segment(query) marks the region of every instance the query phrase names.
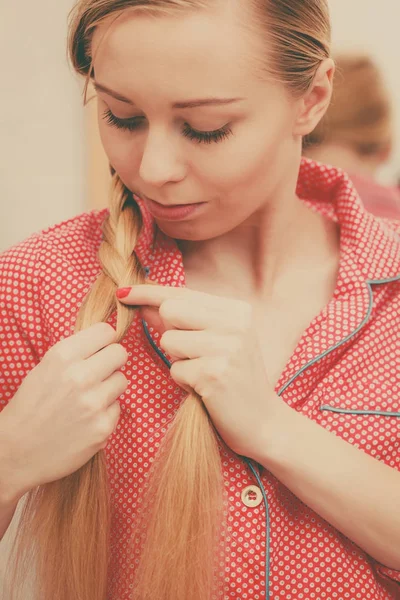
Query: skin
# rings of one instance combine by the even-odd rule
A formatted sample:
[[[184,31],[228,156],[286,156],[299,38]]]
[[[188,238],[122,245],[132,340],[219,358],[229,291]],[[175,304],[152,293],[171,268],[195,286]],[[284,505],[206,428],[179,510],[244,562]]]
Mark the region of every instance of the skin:
[[[312,88],[304,97],[295,99],[282,84],[257,76],[252,57],[267,50],[252,29],[252,35],[241,24],[245,16],[238,1],[227,11],[222,6],[211,11],[197,11],[158,19],[129,11],[112,24],[107,21],[94,32],[93,45],[95,81],[122,95],[132,103],[123,102],[100,90],[98,96],[100,135],[108,158],[127,187],[136,193],[166,204],[208,202],[197,216],[182,222],[156,221],[162,231],[179,241],[189,285],[191,273],[202,274],[219,283],[219,289],[263,304],[280,284],[290,296],[290,288],[308,288],[304,272],[311,278],[322,264],[338,262],[338,238],[335,226],[310,210],[296,198],[295,191],[301,155],[301,138],[314,128],[325,111],[330,100],[333,63],[328,59],[321,64]],[[217,143],[201,144],[184,136],[181,131],[185,123],[200,131],[216,130],[228,124],[233,134]],[[240,102],[225,105],[180,109],[171,108],[172,103],[208,97],[243,98]],[[110,125],[103,117],[107,108],[118,118],[143,117],[136,131],[121,131]],[[332,281],[324,282],[328,290],[332,287]],[[293,276],[300,268],[302,276]],[[332,280],[336,273],[333,263]]]

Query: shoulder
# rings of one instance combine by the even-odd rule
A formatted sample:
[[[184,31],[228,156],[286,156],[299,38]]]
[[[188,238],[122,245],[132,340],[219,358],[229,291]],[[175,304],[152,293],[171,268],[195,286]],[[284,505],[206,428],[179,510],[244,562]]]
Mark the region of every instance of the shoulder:
[[[0,372],[0,411],[13,396],[30,370],[38,364],[50,347],[60,339],[72,333],[75,316],[85,293],[98,273],[97,252],[102,236],[102,224],[108,211],[95,211],[80,215],[34,234],[27,239],[0,254],[0,337],[1,341]]]
[[[84,213],[43,230],[38,236],[38,244],[40,247],[42,258],[45,259],[47,254],[55,252],[67,253],[67,255],[78,263],[97,252],[99,246],[102,238],[102,225],[108,213],[108,209],[103,209]]]
[[[75,317],[85,295],[101,271],[97,256],[102,237],[102,226],[109,210],[102,210],[85,213],[50,227],[30,237],[0,254],[0,334],[2,327],[12,327],[16,337],[18,331],[25,337],[30,336],[30,343],[34,344],[39,337],[47,339],[47,348],[65,335],[69,335],[72,331]]]
[[[107,209],[84,213],[52,226],[30,236],[30,237],[0,254],[0,278],[4,282],[5,278],[10,277],[14,283],[19,279],[26,280],[29,275],[39,276],[44,266],[48,277],[56,269],[57,265],[68,263],[73,268],[97,268],[97,252],[102,236],[102,225],[108,213]]]
[[[49,227],[43,230],[39,235],[45,239],[58,240],[62,243],[65,239],[65,236],[74,233],[78,238],[83,240],[97,238],[99,235],[103,221],[108,214],[108,209],[101,210],[95,210],[83,213],[62,222]]]

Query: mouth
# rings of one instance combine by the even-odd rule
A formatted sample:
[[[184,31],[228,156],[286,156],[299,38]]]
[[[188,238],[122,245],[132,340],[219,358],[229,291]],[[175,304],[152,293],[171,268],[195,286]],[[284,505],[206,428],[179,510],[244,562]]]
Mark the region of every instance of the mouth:
[[[176,204],[165,205],[150,198],[144,195],[139,195],[144,200],[149,211],[157,218],[165,220],[182,220],[188,218],[199,211],[200,207],[205,206],[205,202],[196,203]]]

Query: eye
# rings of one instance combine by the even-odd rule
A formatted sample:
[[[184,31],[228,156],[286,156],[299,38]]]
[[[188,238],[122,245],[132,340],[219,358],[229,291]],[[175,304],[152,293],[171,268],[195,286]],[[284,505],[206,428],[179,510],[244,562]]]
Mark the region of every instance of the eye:
[[[182,132],[184,136],[195,142],[209,144],[213,142],[217,143],[227,138],[232,135],[232,131],[229,126],[225,126],[217,130],[209,131],[200,131],[193,128],[185,122]],[[108,124],[121,130],[128,131],[134,131],[142,125],[145,118],[141,116],[124,119],[117,117],[108,109],[103,113],[102,117]]]
[[[117,128],[121,130],[129,131],[133,131],[137,129],[142,123],[145,117],[132,117],[128,119],[122,119],[117,117],[108,109],[103,113],[102,117],[108,124]]]
[[[186,122],[183,129],[183,135],[188,138],[197,142],[198,143],[204,143],[209,144],[213,142],[218,142],[229,137],[232,133],[232,131],[227,125],[217,130],[211,131],[199,131],[191,128]]]

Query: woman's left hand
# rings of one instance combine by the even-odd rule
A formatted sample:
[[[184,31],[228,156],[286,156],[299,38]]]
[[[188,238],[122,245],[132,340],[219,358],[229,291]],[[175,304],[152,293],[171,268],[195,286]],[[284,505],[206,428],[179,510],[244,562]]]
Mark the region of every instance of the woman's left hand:
[[[256,334],[252,306],[244,301],[211,295],[184,288],[143,284],[124,289],[126,296],[118,298],[122,303],[142,307],[142,317],[162,334],[160,345],[174,360],[169,373],[175,382],[188,392],[194,390],[202,399],[215,426],[227,445],[236,453],[257,460],[266,441],[266,430],[273,413],[281,402],[268,380]]]

